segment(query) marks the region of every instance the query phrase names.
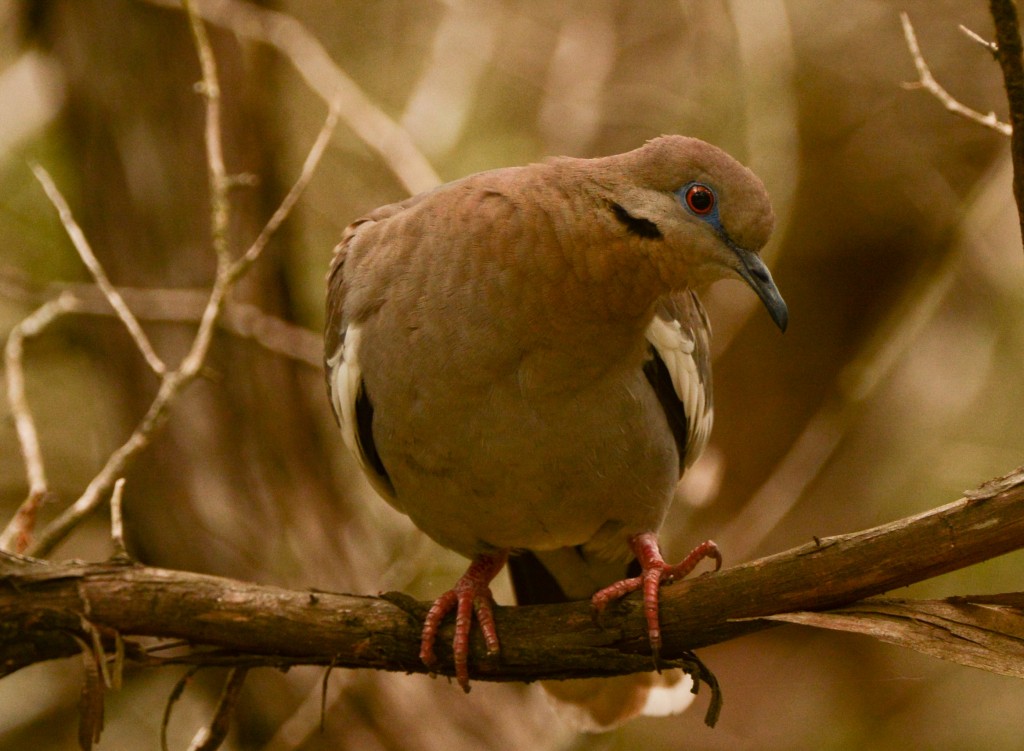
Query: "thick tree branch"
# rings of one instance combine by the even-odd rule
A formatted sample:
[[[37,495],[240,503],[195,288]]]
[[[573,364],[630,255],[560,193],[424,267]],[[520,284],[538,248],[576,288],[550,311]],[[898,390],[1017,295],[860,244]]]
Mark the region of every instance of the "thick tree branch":
[[[293,591],[202,575],[127,564],[54,564],[8,555],[0,557],[0,675],[39,661],[76,654],[93,638],[92,629],[114,642],[114,635],[182,640],[155,648],[134,640],[126,643],[126,659],[149,665],[178,664],[279,667],[308,664],[414,672],[426,671],[418,658],[421,621],[427,606],[400,594],[366,597],[307,591]],[[662,595],[663,654],[670,665],[687,659],[690,650],[731,639],[773,625],[762,618],[775,614],[835,608],[1024,547],[1024,471],[1023,467],[941,508],[857,533],[818,539],[799,548],[668,587]],[[611,675],[652,669],[641,604],[631,597],[607,611],[601,624],[595,623],[588,602],[500,609],[496,615],[503,649],[499,660],[486,660],[482,640],[474,639],[470,670],[475,679],[504,681]],[[440,643],[441,672],[450,673],[450,633]]]

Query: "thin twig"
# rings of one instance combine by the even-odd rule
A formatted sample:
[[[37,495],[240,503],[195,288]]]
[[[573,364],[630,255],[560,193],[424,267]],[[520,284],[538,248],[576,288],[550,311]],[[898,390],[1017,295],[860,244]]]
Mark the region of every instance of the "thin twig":
[[[0,550],[8,552],[23,552],[27,547],[33,531],[38,508],[49,491],[44,462],[39,442],[38,433],[26,395],[23,362],[24,339],[36,336],[57,319],[74,309],[74,297],[69,293],[65,293],[46,303],[20,322],[10,331],[5,348],[5,364],[8,401],[13,418],[29,484],[28,496],[0,535]]]
[[[228,183],[220,151],[219,87],[212,50],[193,3],[185,2],[203,71],[203,87],[207,103],[206,138],[211,186],[212,236],[217,262],[217,272],[193,342],[177,369],[164,374],[156,396],[142,419],[126,442],[115,450],[78,499],[43,530],[31,548],[31,553],[36,556],[45,555],[85,517],[97,508],[116,479],[122,476],[140,452],[148,446],[153,436],[165,423],[170,409],[180,392],[198,376],[207,357],[214,332],[222,315],[228,295],[233,285],[258,257],[269,239],[285,220],[312,176],[328,142],[337,114],[333,108],[310,151],[301,173],[250,249],[233,263],[228,255],[226,214]]]
[[[167,730],[174,706],[178,701],[192,679],[200,670],[202,666],[194,666],[184,673],[184,674],[175,685],[167,699],[162,717],[160,729],[160,742],[162,751],[169,751],[169,747],[167,739]]]
[[[217,322],[218,329],[235,337],[250,340],[273,355],[293,360],[317,369],[323,368],[323,354],[322,337],[320,333],[266,312],[254,304],[228,299]],[[140,320],[167,322],[196,323],[200,321],[209,296],[209,289],[131,288],[120,288],[122,295],[129,301]],[[109,307],[95,295],[95,286],[86,284],[75,284],[62,287],[73,293],[77,301],[74,313],[88,315],[110,315]]]
[[[153,351],[137,321],[96,260],[83,233],[48,175],[39,167],[36,173],[62,218],[63,225],[110,302],[127,326],[152,367],[162,376],[157,394],[141,421],[126,441],[113,452],[79,498],[46,527],[29,548],[35,556],[45,555],[85,517],[99,506],[115,481],[124,474],[137,455],[148,446],[157,430],[162,427],[177,396],[201,371],[232,286],[257,260],[270,238],[285,220],[312,176],[322,156],[338,118],[338,107],[333,107],[306,159],[299,177],[249,249],[236,262],[230,259],[227,236],[229,204],[227,195],[230,184],[224,165],[221,146],[220,93],[215,60],[203,24],[193,3],[185,2],[203,73],[202,90],[206,97],[206,122],[205,133],[211,194],[211,235],[217,261],[217,273],[190,349],[176,370],[168,371]],[[19,413],[29,417],[20,421],[29,428],[21,434],[23,449],[31,459],[29,464],[30,486],[35,489],[46,488],[35,427],[26,408]],[[32,517],[42,494],[30,492],[29,500],[23,505],[29,513],[20,514],[19,529]],[[24,401],[23,378],[20,387],[17,382],[20,372],[16,362],[14,395]],[[15,335],[13,347],[16,361],[20,362],[20,340]],[[15,529],[4,535],[13,539]]]
[[[229,270],[230,279],[236,279],[245,273],[248,269],[259,257],[270,239],[287,217],[312,178],[316,168],[324,153],[339,119],[339,109],[336,103],[331,105],[328,116],[320,130],[304,162],[298,178],[290,190],[262,230],[244,254],[233,262]]]
[[[202,90],[206,100],[206,113],[204,137],[207,150],[211,211],[211,233],[217,264],[214,283],[197,332],[189,351],[179,366],[179,372],[189,381],[200,371],[212,340],[213,332],[230,288],[237,277],[231,278],[232,265],[227,240],[229,202],[228,198],[229,184],[222,154],[222,134],[220,116],[220,90],[215,60],[203,23],[193,0],[183,0],[203,74]]]
[[[77,635],[71,636],[78,645],[83,662],[84,682],[81,690],[78,709],[79,715],[78,742],[79,748],[88,751],[100,740],[104,719],[104,685],[101,678],[99,667],[103,659],[95,654],[87,643]]]
[[[130,558],[125,545],[122,508],[122,504],[125,478],[121,477],[115,481],[110,503],[111,509],[111,539],[114,551],[113,556],[114,560],[126,560]]]
[[[120,476],[138,453],[148,445],[151,435],[162,425],[177,394],[199,373],[211,343],[213,330],[219,322],[230,286],[256,261],[269,240],[288,215],[311,178],[338,119],[338,107],[333,107],[303,166],[301,175],[247,252],[235,262],[230,261],[227,239],[230,183],[223,160],[220,117],[220,92],[215,60],[204,27],[191,3],[185,2],[203,73],[202,91],[207,99],[205,136],[210,179],[213,246],[218,260],[217,278],[205,308],[193,345],[177,372],[168,374],[137,320],[107,276],[50,175],[40,165],[32,165],[33,171],[57,210],[65,230],[115,312],[121,318],[152,370],[164,377],[154,402],[128,441],[113,453],[79,499],[43,531],[33,548],[37,555],[49,550],[85,516],[98,506],[111,481]],[[29,546],[38,507],[48,492],[36,428],[24,396],[24,382],[21,364],[23,334],[42,318],[52,319],[66,310],[74,298],[64,294],[11,331],[7,346],[8,393],[29,478],[29,495],[0,537],[0,549],[23,551]],[[113,510],[118,508],[120,485],[114,485]]]
[[[321,333],[287,321],[277,316],[269,314],[252,304],[235,301],[228,301],[219,324],[223,330],[237,337],[251,340],[267,351],[275,355],[293,360],[318,370],[323,368],[323,339]]]
[[[254,304],[228,299],[218,323],[219,330],[239,338],[250,340],[272,354],[318,369],[323,367],[322,334],[264,311]],[[119,292],[140,322],[185,323],[199,323],[209,296],[209,288],[153,288],[117,287]],[[106,298],[95,284],[54,282],[36,286],[12,270],[0,267],[0,296],[28,305],[37,306],[58,295],[67,293],[73,314],[106,317],[116,317]]]
[[[319,728],[321,733],[325,732],[327,701],[327,692],[331,673],[335,666],[335,661],[332,659],[331,663],[325,668],[320,688],[320,703]]]
[[[146,413],[128,440],[112,453],[103,467],[72,506],[67,509],[42,530],[34,544],[29,548],[30,554],[39,557],[44,556],[72,530],[85,517],[99,506],[117,478],[123,476],[138,454],[148,446],[153,436],[163,425],[178,394],[199,375],[208,353],[214,331],[221,319],[228,294],[238,276],[226,272],[218,274],[203,312],[197,333],[189,351],[177,369],[164,374],[157,394]],[[311,149],[311,158],[307,158],[303,171],[286,197],[290,210],[315,169],[329,135],[322,130]],[[272,218],[271,233],[278,228],[288,215],[277,210]],[[242,263],[248,253],[237,261]],[[243,272],[250,264],[246,262]]]
[[[1012,136],[1012,128],[1009,124],[999,121],[994,112],[983,114],[964,105],[956,99],[935,80],[921,52],[914,30],[907,13],[901,12],[900,16],[907,45],[915,64],[919,77],[917,82],[902,84],[907,89],[924,89],[935,97],[949,111],[994,130],[1006,136]]]
[[[211,213],[211,231],[218,267],[218,275],[224,272],[229,265],[228,228],[230,205],[228,196],[230,184],[223,156],[221,117],[221,94],[216,62],[204,24],[192,0],[183,0],[183,5],[188,17],[202,72],[202,81],[197,87],[205,99],[205,141],[207,158]]]
[[[240,667],[230,669],[214,713],[208,725],[198,731],[189,747],[189,751],[216,751],[226,738],[230,725],[231,716],[238,702],[244,682],[248,672],[248,668]]]
[[[190,377],[198,373],[205,359],[214,329],[220,318],[228,292],[235,282],[243,275],[259,257],[271,237],[286,219],[309,182],[325,150],[337,121],[337,110],[332,108],[305,160],[299,176],[275,212],[246,252],[217,275],[207,306],[204,311],[196,337],[189,352],[181,363],[180,371]]]
[[[8,397],[25,461],[31,491],[47,492],[47,482],[36,429],[26,397],[23,364],[24,340],[37,335],[58,318],[71,310],[71,295],[61,295],[56,299],[46,303],[15,326],[10,333],[5,349],[5,362]]]
[[[158,375],[163,375],[167,370],[165,365],[156,353],[149,339],[134,315],[110,280],[98,259],[95,255],[83,231],[76,221],[65,199],[57,187],[49,173],[38,163],[30,163],[31,169],[57,212],[64,229],[83,262],[129,332],[150,368]]]
[[[275,729],[273,735],[264,743],[263,748],[267,751],[292,751],[314,743],[316,734],[326,732],[326,717],[358,678],[356,671],[335,670],[336,662],[332,659],[326,665],[319,685],[309,686],[287,717],[281,720]]]
[[[89,514],[101,505],[107,492],[118,477],[123,476],[138,454],[149,445],[155,432],[164,424],[170,407],[180,390],[190,379],[185,379],[179,371],[174,371],[164,376],[157,394],[144,417],[128,439],[109,456],[105,464],[74,503],[46,526],[28,549],[29,554],[36,557],[43,557]]]
[[[441,182],[439,176],[405,129],[374,103],[352,78],[333,60],[318,39],[296,19],[284,13],[237,0],[198,3],[197,12],[208,22],[229,30],[236,35],[269,45],[288,59],[310,88],[329,104],[338,103],[341,119],[371,149],[376,152],[411,195],[433,188]],[[177,0],[150,0],[153,4],[178,7]]]
[[[994,56],[998,53],[998,45],[994,41],[985,39],[981,35],[969,28],[961,24],[958,27],[961,32],[970,39],[983,47],[987,50]]]

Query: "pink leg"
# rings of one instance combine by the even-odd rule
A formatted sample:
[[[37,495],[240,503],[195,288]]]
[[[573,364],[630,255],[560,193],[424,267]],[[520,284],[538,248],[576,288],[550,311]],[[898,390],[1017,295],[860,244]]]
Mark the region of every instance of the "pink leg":
[[[456,679],[465,691],[469,692],[469,674],[468,670],[469,640],[474,611],[483,634],[489,655],[496,655],[500,649],[492,607],[494,603],[489,584],[507,563],[508,550],[490,554],[481,554],[475,557],[466,572],[457,582],[453,588],[436,599],[427,614],[422,631],[420,657],[427,667],[433,667],[437,662],[434,645],[442,620],[454,607],[456,614],[453,647]]]
[[[680,563],[673,566],[667,565],[661,555],[656,533],[649,532],[636,535],[629,539],[630,548],[641,565],[642,571],[640,576],[619,581],[597,592],[592,598],[592,603],[599,614],[612,601],[620,598],[631,592],[643,589],[644,610],[652,652],[657,665],[661,646],[661,637],[659,621],[659,586],[686,577],[704,558],[713,558],[716,562],[715,571],[721,568],[722,558],[717,546],[712,540],[705,541],[692,550]]]

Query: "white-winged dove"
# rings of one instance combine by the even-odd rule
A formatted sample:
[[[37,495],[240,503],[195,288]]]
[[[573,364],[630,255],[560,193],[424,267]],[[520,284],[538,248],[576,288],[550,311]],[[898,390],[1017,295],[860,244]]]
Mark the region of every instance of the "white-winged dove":
[[[447,613],[457,611],[453,648],[457,680],[468,690],[469,633],[475,612],[490,653],[499,652],[489,584],[508,561],[520,603],[592,597],[595,607],[642,588],[652,651],[658,658],[658,586],[686,575],[705,556],[721,561],[713,542],[702,543],[675,567],[664,563],[656,539],[682,472],[696,459],[708,440],[712,419],[708,320],[696,293],[715,280],[737,276],[753,288],[778,326],[785,330],[788,310],[758,253],[769,237],[774,219],[765,188],[754,174],[723,151],[697,139],[666,135],[625,154],[595,159],[555,158],[540,164],[478,173],[372,212],[349,226],[337,247],[328,279],[326,345],[328,390],[345,441],[380,494],[437,542],[472,559],[468,571],[431,607],[422,632],[421,658],[431,666],[438,627]],[[624,579],[630,557],[638,576]]]

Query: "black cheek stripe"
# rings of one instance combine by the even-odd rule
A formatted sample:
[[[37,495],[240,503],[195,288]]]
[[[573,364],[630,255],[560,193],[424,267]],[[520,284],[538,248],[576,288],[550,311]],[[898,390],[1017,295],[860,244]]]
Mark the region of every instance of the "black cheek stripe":
[[[658,239],[662,238],[662,234],[655,223],[647,219],[632,216],[625,208],[616,203],[611,203],[610,206],[617,220],[625,226],[628,232],[641,237],[649,239]]]

